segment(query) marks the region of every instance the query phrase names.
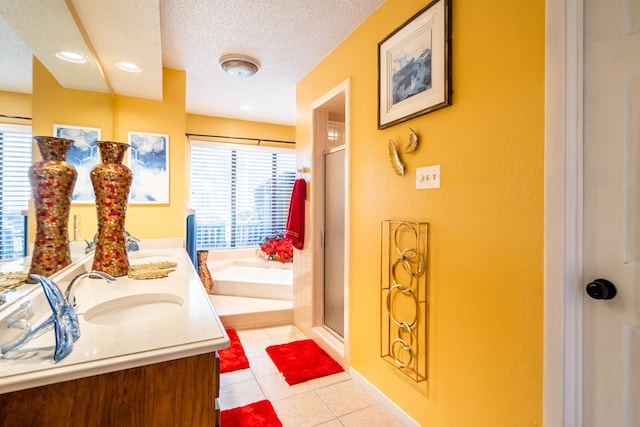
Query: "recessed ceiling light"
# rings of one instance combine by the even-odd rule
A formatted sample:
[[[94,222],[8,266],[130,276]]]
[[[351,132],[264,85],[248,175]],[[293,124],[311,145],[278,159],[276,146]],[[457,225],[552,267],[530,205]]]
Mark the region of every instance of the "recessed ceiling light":
[[[121,61],[121,62],[116,63],[116,67],[124,71],[135,73],[139,73],[143,70],[137,65],[133,63],[125,61]]]
[[[248,56],[235,54],[223,55],[219,60],[219,63],[222,69],[229,74],[236,77],[249,77],[254,75],[259,71],[260,63],[255,59]]]
[[[249,111],[254,109],[255,108],[251,105],[247,104],[243,105],[241,105],[240,108],[242,110]]]
[[[84,55],[77,53],[69,51],[59,51],[55,54],[57,58],[58,58],[65,61],[75,63],[84,63],[87,61]]]

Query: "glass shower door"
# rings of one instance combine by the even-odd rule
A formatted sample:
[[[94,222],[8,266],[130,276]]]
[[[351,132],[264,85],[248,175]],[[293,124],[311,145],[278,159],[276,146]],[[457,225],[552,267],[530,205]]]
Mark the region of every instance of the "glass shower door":
[[[344,236],[345,228],[345,153],[344,146],[327,151],[324,156],[325,166],[325,190],[323,244],[324,263],[323,268],[323,325],[344,339],[344,308],[345,240]]]

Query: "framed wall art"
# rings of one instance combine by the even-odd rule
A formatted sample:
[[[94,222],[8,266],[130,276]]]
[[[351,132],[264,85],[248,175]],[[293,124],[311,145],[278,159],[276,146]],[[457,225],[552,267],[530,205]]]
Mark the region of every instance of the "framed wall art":
[[[383,129],[438,109],[451,105],[451,0],[434,0],[384,39],[378,43],[379,83],[378,129]]]
[[[138,132],[128,132],[130,146],[129,159],[129,166],[133,174],[133,181],[130,189],[129,204],[169,204],[169,137],[165,134]]]
[[[90,177],[91,170],[100,160],[99,150],[96,143],[101,137],[101,129],[95,128],[68,125],[54,124],[53,129],[53,135],[56,137],[70,139],[74,141],[67,153],[66,160],[74,166],[77,171],[77,177],[72,196],[72,203],[95,203],[95,196]]]

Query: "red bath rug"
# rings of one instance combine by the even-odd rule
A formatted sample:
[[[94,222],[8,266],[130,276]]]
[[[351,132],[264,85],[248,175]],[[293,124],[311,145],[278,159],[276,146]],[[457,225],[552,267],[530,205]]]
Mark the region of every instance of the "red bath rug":
[[[342,367],[311,339],[307,339],[284,344],[267,347],[266,351],[269,355],[278,369],[283,375],[289,385],[297,384],[308,380],[325,376],[343,371]]]
[[[235,329],[225,329],[228,335],[231,343],[229,348],[221,350],[218,352],[220,360],[220,373],[224,373],[242,369],[249,368],[249,363],[239,338]]]
[[[232,427],[281,427],[282,423],[278,418],[271,404],[268,400],[263,400],[248,405],[221,411],[221,416],[220,425]]]

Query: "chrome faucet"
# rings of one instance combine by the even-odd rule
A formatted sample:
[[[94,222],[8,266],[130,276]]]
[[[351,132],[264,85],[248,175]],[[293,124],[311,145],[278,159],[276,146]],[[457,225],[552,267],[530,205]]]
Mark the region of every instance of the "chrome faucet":
[[[113,276],[98,270],[91,270],[79,274],[72,279],[65,292],[65,298],[72,306],[76,305],[74,293],[75,293],[75,289],[78,285],[75,283],[80,279],[88,276],[92,276],[101,278],[105,280],[110,283],[116,280]]]
[[[126,249],[128,252],[137,251],[139,250],[139,244],[138,246],[139,239],[131,235],[129,232],[125,231],[125,241]]]
[[[88,240],[84,239],[84,241],[86,244],[86,246],[84,250],[84,253],[87,254],[94,250],[95,248],[96,243],[94,241],[90,242]]]
[[[139,245],[140,239],[137,238],[131,235],[129,232],[125,231],[125,244],[127,252],[138,251],[139,249]],[[93,241],[89,242],[88,240],[84,239],[86,246],[83,253],[87,254],[96,249],[97,241],[97,234],[93,237]]]

